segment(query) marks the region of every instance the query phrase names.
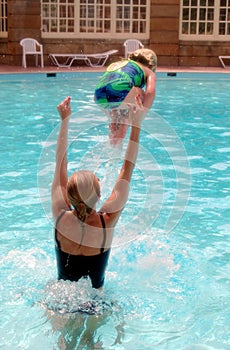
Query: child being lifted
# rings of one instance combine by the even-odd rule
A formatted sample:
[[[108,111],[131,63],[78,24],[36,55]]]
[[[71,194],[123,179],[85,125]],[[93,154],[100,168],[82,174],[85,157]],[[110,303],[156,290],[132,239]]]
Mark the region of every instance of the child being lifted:
[[[96,102],[104,111],[108,113],[111,119],[110,126],[110,140],[111,144],[117,144],[121,143],[125,136],[128,127],[127,120],[129,113],[129,105],[135,103],[135,96],[140,95],[146,112],[150,109],[154,100],[156,92],[156,77],[155,72],[157,65],[157,57],[154,51],[143,48],[135,51],[129,55],[127,60],[121,60],[110,65],[97,84],[94,97]]]

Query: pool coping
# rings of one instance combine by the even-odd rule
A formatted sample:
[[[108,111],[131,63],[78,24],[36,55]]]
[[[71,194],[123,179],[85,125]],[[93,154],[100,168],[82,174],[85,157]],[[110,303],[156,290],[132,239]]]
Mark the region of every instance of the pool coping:
[[[45,66],[44,68],[36,67],[31,67],[25,68],[18,66],[0,65],[0,74],[10,74],[25,73],[23,74],[32,73],[66,73],[71,72],[69,73],[78,72],[101,72],[105,71],[106,67],[96,67],[94,68],[82,66],[75,66],[68,68],[62,68],[51,66]],[[171,67],[161,66],[157,68],[157,72],[162,73],[160,72],[167,73],[173,72],[178,73],[213,73],[230,74],[230,67],[226,68],[220,67]]]

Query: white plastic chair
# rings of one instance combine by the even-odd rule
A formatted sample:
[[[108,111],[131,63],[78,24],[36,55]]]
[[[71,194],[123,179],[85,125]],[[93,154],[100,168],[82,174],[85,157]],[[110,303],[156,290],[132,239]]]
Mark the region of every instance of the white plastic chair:
[[[20,45],[21,45],[23,49],[22,65],[25,69],[27,67],[26,62],[26,55],[34,55],[35,57],[35,61],[37,67],[38,65],[38,56],[40,56],[41,64],[42,69],[44,67],[43,54],[43,45],[40,44],[37,40],[30,38],[25,38],[20,41]]]
[[[136,51],[136,50],[144,47],[144,46],[139,40],[135,39],[129,39],[124,42],[125,50],[125,58],[128,58],[129,53]]]

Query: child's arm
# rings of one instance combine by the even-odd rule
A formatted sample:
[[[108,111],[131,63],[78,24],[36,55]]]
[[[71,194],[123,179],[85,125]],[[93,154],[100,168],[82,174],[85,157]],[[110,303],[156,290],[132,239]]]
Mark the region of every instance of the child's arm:
[[[150,109],[153,103],[156,93],[156,77],[155,73],[148,68],[145,70],[146,78],[147,76],[146,88],[144,96],[143,105],[145,108]]]

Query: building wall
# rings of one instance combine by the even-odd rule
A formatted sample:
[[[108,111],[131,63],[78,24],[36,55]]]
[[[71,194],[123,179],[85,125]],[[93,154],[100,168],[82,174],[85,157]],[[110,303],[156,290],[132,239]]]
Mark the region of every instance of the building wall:
[[[226,56],[230,55],[230,43],[228,42],[200,41],[193,42],[189,41],[180,42],[179,50],[178,66],[198,66],[203,67],[207,66],[208,67],[219,67],[220,63],[218,57],[219,56],[227,55]]]
[[[0,64],[4,64],[21,65],[22,57],[22,49],[19,43],[22,38],[31,37],[36,39],[43,44],[45,65],[51,65],[48,56],[49,53],[79,53],[86,52],[88,53],[101,52],[111,49],[116,49],[119,51],[117,56],[111,56],[110,60],[114,60],[124,55],[123,40],[107,40],[79,39],[62,40],[60,39],[41,39],[41,32],[40,0],[8,0],[8,38],[4,39],[0,38]],[[219,42],[179,41],[179,14],[180,0],[151,0],[151,10],[150,41],[143,41],[144,45],[154,50],[157,54],[158,58],[158,62],[160,66],[220,66],[218,55],[229,55],[229,42]],[[27,65],[34,65],[34,58],[29,56]]]
[[[40,2],[36,0],[31,2],[27,0],[18,1],[16,0],[8,0],[8,38],[0,38],[0,64],[10,64],[17,65],[21,64],[21,54],[22,52],[21,47],[19,44],[20,40],[25,37],[32,37],[39,40],[41,39],[40,34]]]
[[[150,36],[150,48],[154,49],[157,54],[159,64],[165,66],[178,66],[179,50],[179,10],[180,0],[151,0],[151,13]]]

